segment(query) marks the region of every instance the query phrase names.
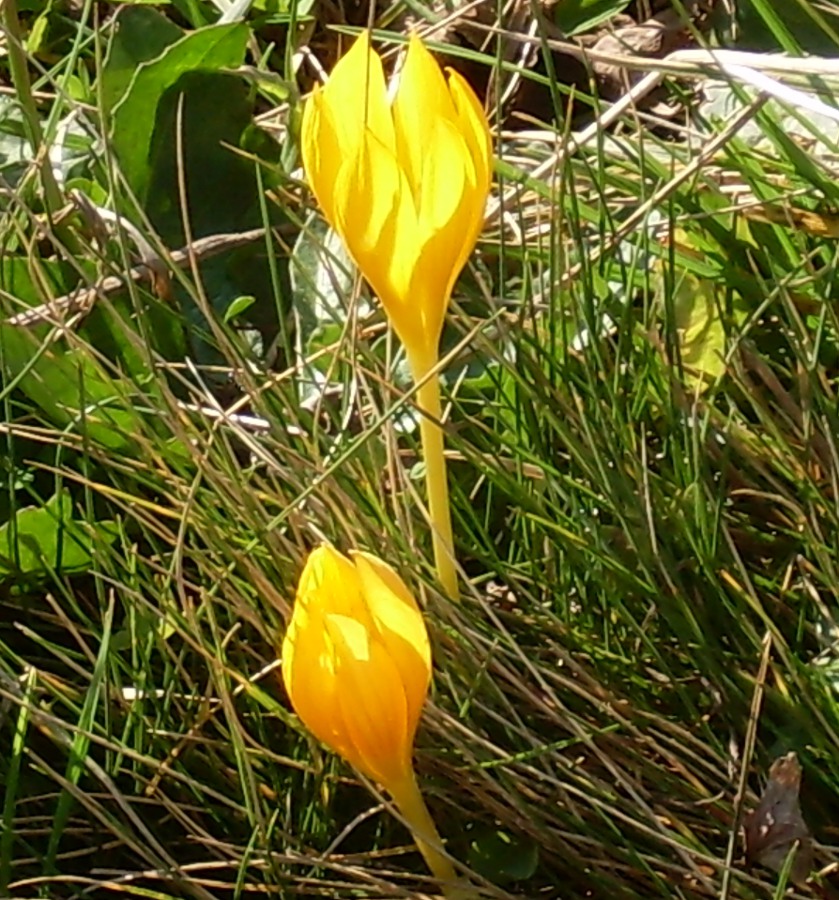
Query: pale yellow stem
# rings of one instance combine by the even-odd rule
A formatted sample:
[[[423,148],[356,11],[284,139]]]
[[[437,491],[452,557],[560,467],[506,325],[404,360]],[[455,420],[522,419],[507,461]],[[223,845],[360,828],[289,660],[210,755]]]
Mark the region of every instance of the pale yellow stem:
[[[439,377],[435,374],[428,377],[437,363],[436,353],[431,354],[408,351],[408,358],[414,379],[419,385],[416,397],[418,407],[421,413],[420,420],[421,437],[426,473],[426,485],[429,514],[432,526],[432,536],[434,559],[440,582],[447,595],[454,601],[460,599],[454,553],[443,431],[439,424],[442,414]]]
[[[412,771],[409,777],[398,784],[388,786],[388,791],[411,832],[416,844],[431,872],[441,884],[445,897],[449,900],[468,900],[473,896],[473,892],[461,882],[459,884],[454,868],[442,851],[442,845],[434,822],[430,814]]]

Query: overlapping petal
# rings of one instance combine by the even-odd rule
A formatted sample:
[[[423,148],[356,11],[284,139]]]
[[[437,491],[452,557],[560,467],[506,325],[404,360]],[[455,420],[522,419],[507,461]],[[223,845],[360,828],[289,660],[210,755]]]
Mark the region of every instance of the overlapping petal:
[[[492,140],[485,114],[470,86],[458,73],[448,70],[448,84],[457,114],[459,131],[468,148],[469,156],[474,166],[475,178],[472,198],[464,203],[470,214],[470,224],[464,233],[461,250],[454,265],[455,275],[452,280],[451,287],[475,246],[483,224],[485,202],[491,185],[492,169]]]
[[[412,34],[393,105],[393,119],[395,127],[396,146],[400,163],[408,178],[413,193],[419,204],[420,195],[426,189],[433,186],[423,181],[425,155],[433,144],[428,140],[434,131],[436,123],[442,119],[454,122],[456,113],[444,76],[437,63],[419,38]]]
[[[351,750],[345,758],[360,771],[385,786],[402,780],[411,769],[413,734],[409,727],[406,697],[396,662],[375,636],[351,619],[333,616],[327,618],[327,628],[335,646],[337,665],[336,673],[340,689],[337,693],[342,729]]]
[[[430,645],[422,616],[406,585],[391,568],[371,554],[357,553],[350,560],[326,544],[312,552],[301,576],[291,621],[283,644],[282,675],[294,709],[312,733],[359,770],[386,786],[410,774],[413,740],[430,683],[431,669]]]
[[[361,142],[357,154],[346,161],[334,187],[336,223],[348,250],[384,305],[401,340],[407,343],[416,340],[417,319],[406,306],[409,282],[415,266],[416,212],[407,179],[394,154],[369,132]]]
[[[324,544],[314,549],[310,554],[299,581],[295,608],[301,608],[313,616],[328,614],[343,615],[361,620],[369,627],[370,619],[353,563],[329,544]],[[342,585],[341,591],[336,591],[336,585]]]
[[[296,608],[294,616],[289,624],[282,646],[282,675],[289,697],[296,712],[314,736],[345,759],[353,749],[344,731],[340,726],[340,710],[337,694],[337,680],[335,676],[335,655],[332,641],[327,633],[322,615],[311,616],[303,608]]]
[[[472,231],[474,218],[473,197],[474,167],[462,137],[449,120],[438,120],[424,162],[423,180],[425,184],[418,213],[419,239],[409,292],[421,317],[423,335],[428,349],[437,348],[449,298],[462,266],[455,266],[464,253],[466,236]],[[466,253],[471,252],[474,240]]]
[[[385,80],[380,57],[370,49],[369,37],[365,32],[353,45],[349,52],[338,62],[326,87],[316,89],[304,109],[301,127],[301,150],[304,164],[311,186],[328,222],[337,228],[334,197],[334,189],[343,163],[357,153],[359,144],[366,131],[373,133],[386,146],[395,152],[395,139],[391,112],[387,102]]]
[[[329,223],[338,231],[355,261],[386,308],[387,314],[410,356],[427,358],[436,350],[447,305],[456,279],[478,239],[491,179],[491,139],[484,111],[467,82],[451,71],[446,78],[419,38],[412,36],[392,108],[388,104],[381,62],[364,33],[336,66],[326,88],[315,92],[304,111],[302,134],[303,160],[309,181]]]
[[[370,130],[385,146],[396,152],[392,114],[387,100],[386,85],[381,59],[370,47],[369,36],[365,31],[354,43],[349,52],[339,60],[323,92],[324,102],[330,110],[338,126],[343,149],[352,149],[352,145],[357,142],[363,130]]]
[[[421,613],[407,587],[395,571],[384,562],[369,554],[354,552],[353,557],[369,614],[382,644],[397,667],[406,702],[407,730],[412,743],[431,680],[431,651],[426,627]]]
[[[478,173],[477,186],[479,190],[487,192],[490,188],[492,169],[492,141],[485,113],[468,83],[460,74],[452,70],[448,70],[448,87],[456,112],[458,129],[469,147],[469,152]]]
[[[342,163],[341,142],[337,126],[333,119],[329,108],[324,102],[323,91],[317,88],[305,107],[301,127],[301,150],[304,166],[308,176],[310,185],[326,219],[332,227],[337,227],[333,201],[334,189]]]

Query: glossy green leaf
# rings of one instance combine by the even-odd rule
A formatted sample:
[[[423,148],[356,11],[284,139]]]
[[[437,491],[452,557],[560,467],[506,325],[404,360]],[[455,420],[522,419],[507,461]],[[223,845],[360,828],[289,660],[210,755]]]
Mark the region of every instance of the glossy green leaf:
[[[568,36],[589,31],[596,26],[623,11],[629,4],[629,0],[563,0],[554,6],[554,18],[557,25]]]
[[[31,506],[18,509],[13,518],[0,526],[0,577],[15,574],[47,574],[53,571],[66,573],[84,571],[90,568],[93,558],[95,543],[104,541],[111,544],[118,533],[114,522],[99,522],[92,526],[74,519],[71,498],[67,491],[55,495],[42,506]]]
[[[150,7],[128,4],[120,8],[114,17],[107,56],[100,80],[100,90],[104,108],[109,114],[123,95],[137,72],[139,66],[161,55],[163,51],[183,37],[183,31],[168,18]]]
[[[165,93],[175,87],[182,77],[201,72],[215,72],[220,69],[236,67],[243,63],[249,32],[246,25],[240,24],[211,26],[188,34],[169,46],[157,58],[140,64],[122,97],[112,110],[111,125],[112,142],[126,180],[140,201],[144,202],[152,174],[151,160],[155,150],[154,141],[160,105]],[[213,100],[223,111],[225,98],[210,96],[207,100]],[[188,143],[184,151],[191,152]],[[178,99],[172,98],[174,106]]]
[[[230,304],[224,314],[224,321],[229,322],[246,312],[255,302],[255,297],[251,296],[239,296]]]
[[[477,833],[470,845],[468,862],[471,868],[495,884],[502,884],[530,879],[535,873],[539,862],[539,848],[534,842],[522,837],[515,837],[503,831],[485,829]]]

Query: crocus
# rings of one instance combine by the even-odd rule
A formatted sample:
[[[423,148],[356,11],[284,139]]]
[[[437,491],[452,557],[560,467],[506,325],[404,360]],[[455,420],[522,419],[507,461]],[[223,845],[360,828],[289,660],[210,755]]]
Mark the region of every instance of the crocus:
[[[412,36],[393,102],[389,103],[381,60],[373,50],[365,31],[336,66],[324,89],[316,88],[304,110],[302,124],[302,155],[308,181],[329,224],[335,229],[383,305],[405,349],[418,379],[435,363],[445,313],[456,279],[477,242],[491,179],[491,141],[485,113],[467,82],[455,71],[443,72],[419,38]]]
[[[336,66],[324,89],[316,88],[303,113],[301,140],[304,169],[323,213],[382,302],[391,323],[404,346],[413,377],[418,384],[416,401],[423,414],[420,422],[435,562],[440,581],[450,598],[457,599],[458,591],[441,420],[440,380],[432,374],[437,362],[443,321],[455,282],[478,238],[491,181],[491,138],[485,113],[468,83],[454,70],[445,75],[418,37],[412,36],[393,102],[389,102],[381,59],[372,49],[365,31]]]
[[[362,773],[384,787],[399,808],[430,868],[443,883],[455,884],[453,867],[439,849],[440,840],[417,785],[412,760],[414,738],[431,679],[431,652],[423,617],[407,586],[392,568],[371,554],[355,551],[348,558],[327,544],[311,552],[299,581],[293,612],[282,647],[282,677],[295,712],[314,736]]]

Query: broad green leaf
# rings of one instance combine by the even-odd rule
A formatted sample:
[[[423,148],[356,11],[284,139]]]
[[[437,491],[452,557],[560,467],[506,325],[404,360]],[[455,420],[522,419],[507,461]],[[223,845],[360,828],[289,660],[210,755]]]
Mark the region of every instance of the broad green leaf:
[[[172,40],[171,32],[150,9],[128,15],[114,35],[106,80],[114,97],[134,56],[141,55],[131,41],[135,30],[140,41],[146,21],[159,31],[155,46],[163,49],[153,58],[141,59],[134,75],[110,111],[115,150],[124,176],[164,244],[175,248],[185,242],[181,174],[185,175],[191,236],[198,238],[215,233],[241,231],[267,224],[279,224],[284,213],[273,204],[264,218],[261,197],[281,154],[276,140],[253,124],[254,91],[238,72],[244,61],[248,30],[244,25],[209,26]],[[202,262],[200,277],[215,313],[223,319],[238,297],[255,297],[249,308],[237,304],[234,313],[260,329],[269,318],[268,331],[276,331],[276,294],[263,243],[252,245]],[[191,355],[202,363],[218,363],[203,313],[188,293],[175,285],[175,304],[191,327]],[[266,161],[261,185],[256,175],[257,164],[250,156]],[[277,271],[281,285],[286,281],[285,262],[280,259]],[[158,309],[159,318],[166,319],[165,310]],[[174,325],[164,322],[168,334]]]
[[[471,841],[468,861],[471,868],[495,884],[502,884],[529,879],[535,874],[539,860],[539,847],[527,838],[514,837],[501,830],[482,829]]]
[[[141,64],[160,56],[164,50],[183,37],[183,31],[168,18],[150,7],[129,4],[122,7],[117,11],[112,24],[112,31],[107,56],[100,80],[100,86],[103,105],[108,114],[112,111],[117,102],[121,99]]]
[[[162,95],[155,111],[155,125],[145,162],[143,202],[147,213],[164,240],[172,247],[181,244],[184,240],[178,171],[181,165],[185,174],[191,230],[195,237],[247,229],[259,225],[255,164],[232,149],[240,146],[243,134],[251,123],[253,109],[247,85],[238,77],[212,72],[196,71],[183,75],[173,87]],[[250,293],[240,289],[237,294]]]
[[[113,146],[128,184],[141,203],[145,201],[152,174],[151,160],[156,148],[153,142],[158,124],[159,107],[165,94],[176,86],[182,77],[201,72],[211,72],[242,65],[250,30],[244,23],[210,26],[188,34],[169,46],[157,58],[140,64],[122,97],[111,111],[111,131]],[[214,100],[222,113],[225,97],[210,97],[206,100]],[[172,96],[170,103],[172,110],[177,107],[177,96]],[[187,155],[195,151],[186,141],[184,149]]]
[[[13,518],[0,526],[0,577],[16,574],[47,574],[52,571],[67,573],[88,570],[92,562],[94,546],[99,542],[112,543],[118,533],[114,522],[99,522],[92,526],[73,519],[72,499],[67,490],[55,495],[42,506],[31,506],[18,509]]]
[[[270,168],[263,168],[260,183],[253,155],[275,166],[280,151],[276,142],[268,133],[253,126],[253,92],[241,77],[217,72],[202,71],[185,74],[161,99],[156,112],[156,121],[148,167],[149,184],[145,199],[145,212],[167,246],[179,246],[185,240],[179,171],[181,164],[185,176],[191,231],[194,238],[217,233],[244,231],[268,224],[277,226],[285,220],[281,206],[270,204],[263,217],[262,198],[265,187],[271,183]],[[237,308],[241,324],[251,324],[266,333],[277,333],[277,293],[286,298],[287,261],[278,257],[276,266],[277,286],[273,282],[265,242],[260,240],[204,261],[200,268],[201,281],[214,311],[221,319],[238,297],[251,296],[256,300],[248,309]],[[175,285],[175,300],[193,329],[192,355],[203,364],[218,364],[212,346],[203,340],[208,331],[205,312],[196,306],[194,299]]]
[[[131,383],[109,376],[88,347],[78,342],[70,344],[66,336],[53,339],[51,326],[22,326],[0,320],[0,374],[4,388],[16,387],[38,406],[48,420],[108,449],[126,451],[136,445],[137,435],[143,430],[140,416],[133,410],[138,404],[131,399]],[[16,305],[0,304],[0,316],[17,313],[42,301],[42,292],[35,287],[28,260],[18,257],[8,257],[0,263],[0,290],[4,296],[16,298]],[[74,269],[54,263],[41,262],[38,278],[49,285],[52,296],[59,296],[75,285],[77,276]]]
[[[2,324],[0,328],[0,366],[7,374],[17,373],[16,386],[38,405],[51,422],[109,450],[126,452],[136,445],[137,435],[143,430],[139,415],[135,413],[126,385],[108,377],[85,346],[68,348],[61,342],[45,349],[38,345],[25,330]]]
[[[225,322],[229,322],[241,315],[251,307],[256,302],[254,296],[239,296],[230,304],[224,314],[223,318]]]
[[[600,23],[606,21],[625,9],[629,4],[629,0],[562,0],[554,6],[554,19],[558,27],[568,36],[589,31]]]

